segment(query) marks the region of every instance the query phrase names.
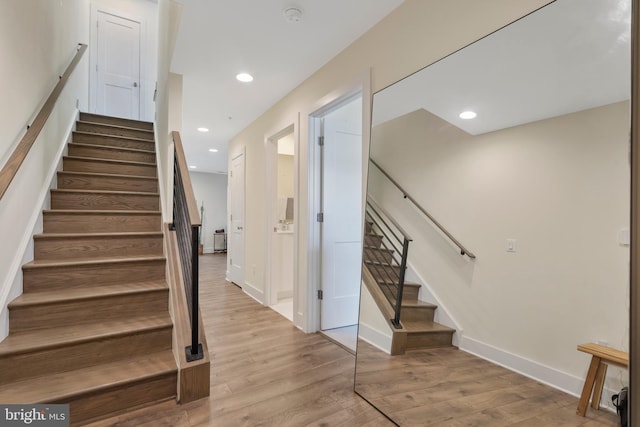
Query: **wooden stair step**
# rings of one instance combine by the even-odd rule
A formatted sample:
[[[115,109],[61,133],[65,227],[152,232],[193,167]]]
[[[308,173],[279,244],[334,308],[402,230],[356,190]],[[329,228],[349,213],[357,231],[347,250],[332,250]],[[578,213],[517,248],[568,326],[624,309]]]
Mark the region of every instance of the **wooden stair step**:
[[[160,209],[160,197],[158,193],[131,192],[96,190],[51,189],[51,209],[76,210],[136,210],[155,211]]]
[[[376,234],[372,233],[369,233],[364,235],[365,241],[365,245],[378,248],[381,247],[383,236],[381,235]]]
[[[172,341],[172,323],[167,309],[163,314],[140,317],[132,317],[96,323],[65,326],[57,328],[30,330],[10,334],[0,345],[0,385],[48,374],[63,372],[129,357],[134,349],[147,352],[154,352],[171,349]]]
[[[132,161],[105,159],[99,159],[87,157],[83,157],[63,156],[63,171],[79,172],[102,173],[108,174],[127,175],[150,177],[157,177],[157,167],[155,163],[136,162]]]
[[[418,300],[408,300],[403,298],[401,309],[401,321],[420,321],[424,320],[433,322],[437,306],[429,303]]]
[[[34,257],[36,261],[53,260],[78,260],[105,257],[132,256],[159,256],[163,254],[163,232],[122,232],[120,233],[49,233],[34,235]]]
[[[92,144],[104,146],[110,146],[126,148],[139,149],[149,151],[155,151],[155,142],[143,139],[127,137],[123,137],[110,135],[105,135],[87,132],[82,132],[74,131],[72,134],[72,141],[75,143]]]
[[[134,314],[138,316],[160,313],[168,309],[168,287],[165,281],[156,281],[99,287],[77,288],[62,290],[24,293],[9,304],[10,333],[19,332],[34,329],[53,328],[126,318]]]
[[[52,374],[0,386],[0,402],[9,403],[31,404],[36,403],[61,403],[70,404],[71,424],[74,425],[124,410],[140,407],[176,396],[177,371],[173,353],[168,350],[154,353],[147,353],[114,362],[61,373]],[[134,349],[128,349],[128,353],[132,354]]]
[[[154,127],[153,123],[144,121],[124,118],[108,116],[92,113],[80,112],[80,121],[87,122],[100,123],[126,127],[133,128],[148,130],[153,131]]]
[[[418,300],[419,292],[421,285],[416,283],[409,282],[405,282],[403,289],[403,299],[402,297],[403,304],[405,303],[414,302]],[[395,292],[395,288],[397,285],[388,281],[384,281],[376,279],[378,284],[387,298],[391,301],[395,301],[396,297]],[[388,288],[390,287],[394,288],[393,292]]]
[[[126,211],[104,210],[43,210],[43,229],[44,233],[90,233],[113,232],[153,232],[161,230],[162,224],[161,212],[157,211]]]
[[[363,260],[382,262],[391,263],[393,262],[393,255],[394,251],[371,246],[365,244],[363,247]]]
[[[163,280],[165,276],[166,259],[160,255],[150,257],[137,257],[115,258],[75,261],[33,261],[23,265],[23,292],[33,292],[85,287],[114,285],[132,282],[139,282]]]
[[[121,136],[135,138],[152,141],[154,140],[154,132],[149,130],[145,130],[123,126],[119,126],[99,123],[91,122],[86,122],[80,120],[76,122],[76,131],[88,132],[105,135]]]
[[[407,334],[407,340],[406,349],[446,347],[452,345],[452,337],[455,330],[435,322],[427,321],[401,320],[401,323]]]
[[[104,146],[92,144],[70,143],[68,146],[68,155],[74,157],[78,157],[102,159],[118,160],[136,162],[149,163],[154,164],[156,160],[155,152],[151,151],[118,147]]]
[[[97,190],[158,193],[158,181],[156,177],[151,177],[128,175],[120,175],[104,173],[76,172],[70,171],[58,171],[57,178],[58,189]]]

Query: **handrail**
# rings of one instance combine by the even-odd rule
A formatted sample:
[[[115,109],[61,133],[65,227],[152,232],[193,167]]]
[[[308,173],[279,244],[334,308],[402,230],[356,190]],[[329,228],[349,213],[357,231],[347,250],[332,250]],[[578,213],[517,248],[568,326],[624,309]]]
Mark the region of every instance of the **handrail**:
[[[173,199],[173,222],[170,227],[176,234],[186,297],[191,319],[191,345],[185,348],[187,362],[202,359],[204,355],[202,345],[199,341],[199,258],[198,249],[201,221],[191,182],[181,139],[179,132],[173,131],[172,136],[174,144],[174,172]]]
[[[375,209],[379,211],[386,216],[389,220],[403,236],[403,237],[409,241],[414,241],[410,236],[385,209],[381,207],[380,203],[378,203],[374,197],[369,193],[367,193],[367,200],[373,205]]]
[[[57,100],[68,80],[87,48],[87,45],[80,43],[73,59],[64,72],[59,78],[58,82],[30,126],[27,127],[27,131],[16,147],[0,172],[0,200],[3,197],[43,128],[54,107]]]
[[[370,162],[379,169],[386,178],[400,190],[403,195],[403,197],[413,203],[416,208],[421,212],[444,234],[460,249],[461,255],[466,255],[473,260],[477,257],[467,249],[454,237],[430,214],[412,197],[378,164],[373,159],[369,159]]]

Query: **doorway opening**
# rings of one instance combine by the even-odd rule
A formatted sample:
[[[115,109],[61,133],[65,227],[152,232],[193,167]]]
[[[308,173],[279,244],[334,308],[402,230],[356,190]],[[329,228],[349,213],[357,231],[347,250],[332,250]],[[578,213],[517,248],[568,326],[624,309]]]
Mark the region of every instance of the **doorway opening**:
[[[362,91],[345,96],[325,106],[310,116],[310,170],[314,171],[313,198],[310,221],[314,223],[313,246],[310,257],[311,268],[310,293],[316,296],[317,329],[333,340],[354,351],[356,346],[361,277],[362,233],[362,159],[363,145],[362,116],[363,106]]]
[[[245,288],[244,277],[244,239],[245,173],[245,157],[243,152],[232,158],[228,184],[229,214],[228,254],[227,259],[228,264],[227,279],[233,283],[244,289]]]
[[[297,178],[296,169],[296,140],[295,128],[293,124],[265,139],[268,160],[266,190],[268,213],[267,224],[265,285],[265,304],[282,315],[290,321],[294,322],[296,288],[295,283],[296,259],[295,253],[296,235],[296,182]]]

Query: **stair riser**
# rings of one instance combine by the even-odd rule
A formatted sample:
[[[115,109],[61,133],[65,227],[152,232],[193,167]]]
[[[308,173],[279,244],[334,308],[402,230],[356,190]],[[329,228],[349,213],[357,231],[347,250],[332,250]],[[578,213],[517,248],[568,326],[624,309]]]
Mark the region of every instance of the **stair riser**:
[[[27,307],[10,308],[10,333],[42,328],[51,328],[126,318],[132,314],[139,315],[152,315],[168,310],[168,290],[160,290],[153,292],[107,296],[89,300],[64,302],[52,304],[44,304]]]
[[[150,153],[134,151],[126,151],[116,148],[101,148],[97,146],[79,146],[73,143],[68,145],[68,155],[71,156],[104,159],[127,161],[134,162],[155,163],[155,153]]]
[[[93,123],[81,122],[77,122],[76,127],[76,131],[94,133],[106,135],[119,136],[153,141],[154,137],[153,132],[143,130],[123,128]]]
[[[363,256],[364,260],[375,262],[380,262],[389,263],[393,262],[393,258],[391,253],[387,251],[376,250],[368,249],[364,249]]]
[[[159,210],[159,195],[121,194],[81,193],[52,192],[51,195],[51,209],[78,210],[140,210],[155,211]]]
[[[435,308],[428,308],[406,307],[403,306],[401,309],[401,321],[408,320],[406,321],[423,320],[433,322],[435,313]]]
[[[53,260],[82,260],[100,257],[135,256],[161,256],[163,252],[163,244],[162,235],[143,236],[112,236],[78,237],[35,238],[34,243],[34,257],[36,261]]]
[[[373,235],[365,235],[365,244],[374,247],[378,248],[381,246],[382,238],[381,236]]]
[[[414,302],[418,300],[419,288],[411,286],[405,286],[403,289],[403,302]],[[394,286],[388,286],[381,284],[379,284],[382,290],[385,295],[389,300],[393,301],[393,305],[395,306],[396,291]]]
[[[446,347],[452,346],[452,338],[453,332],[431,332],[409,333],[407,335],[407,344],[406,349],[408,350],[412,349]]]
[[[172,330],[170,326],[165,328],[148,331],[144,331],[107,339],[97,339],[73,345],[14,355],[10,355],[0,358],[0,377],[2,384],[36,377],[40,375],[51,374],[79,369],[102,363],[112,362],[130,357],[131,353],[135,350],[151,353],[172,348]]]
[[[88,113],[84,113],[80,112],[80,119],[81,121],[105,124],[119,126],[134,128],[146,130],[153,130],[153,123],[121,118],[111,117]]]
[[[165,276],[165,260],[144,261],[98,264],[99,265],[63,266],[32,268],[23,268],[23,284],[24,292],[35,292],[59,289],[80,288],[137,282],[163,280]]]
[[[155,151],[155,143],[152,141],[130,139],[98,134],[73,132],[72,142],[95,145],[109,146],[144,150],[149,151]]]
[[[72,214],[53,212],[50,211],[43,214],[43,229],[45,233],[97,233],[120,232],[156,232],[161,230],[162,222],[160,214],[140,214],[128,213],[124,211],[121,213],[107,213],[101,214],[87,213],[85,214],[81,212]]]
[[[97,176],[68,174],[64,172],[58,172],[58,176],[57,181],[59,189],[95,190],[116,191],[147,192],[155,193],[158,192],[157,178],[144,179],[140,178],[128,177]]]
[[[63,160],[63,167],[64,171],[77,172],[104,173],[109,174],[128,175],[148,177],[156,177],[156,166],[152,164],[119,163],[106,161],[84,159],[70,158],[65,157]]]
[[[87,421],[106,417],[130,409],[141,407],[172,398],[176,396],[177,373],[173,372],[162,376],[110,388],[101,392],[79,396],[59,403],[70,403],[70,413],[71,425],[83,424]]]

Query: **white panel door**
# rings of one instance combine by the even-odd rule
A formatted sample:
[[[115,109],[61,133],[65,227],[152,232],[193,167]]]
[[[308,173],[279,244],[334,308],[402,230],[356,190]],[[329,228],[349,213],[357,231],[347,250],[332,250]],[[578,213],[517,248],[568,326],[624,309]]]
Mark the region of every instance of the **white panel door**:
[[[322,226],[322,281],[323,299],[321,303],[321,330],[338,328],[357,324],[361,276],[361,260],[362,174],[361,97],[325,116],[323,130],[324,137],[323,156],[322,194],[324,219]]]
[[[140,23],[103,12],[98,12],[97,51],[97,64],[96,113],[101,114],[136,119],[140,119],[140,46],[141,40]]]
[[[245,188],[244,155],[242,154],[232,159],[231,171],[229,179],[230,203],[230,238],[228,251],[229,269],[229,280],[241,287],[243,286],[244,235],[244,204]]]

